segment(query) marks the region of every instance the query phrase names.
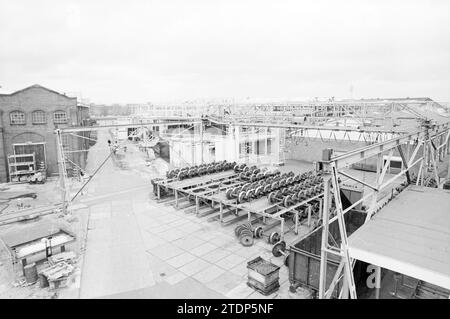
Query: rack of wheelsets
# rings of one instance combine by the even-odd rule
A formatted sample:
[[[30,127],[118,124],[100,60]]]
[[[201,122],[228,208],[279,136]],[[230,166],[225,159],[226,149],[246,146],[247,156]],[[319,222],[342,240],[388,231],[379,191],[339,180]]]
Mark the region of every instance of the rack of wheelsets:
[[[286,233],[292,231],[297,235],[300,222],[313,229],[320,220],[323,194],[322,177],[315,172],[311,171],[296,175],[292,172],[282,174],[277,171],[260,171],[256,168],[251,167],[245,170],[253,173],[248,176],[240,174],[241,178],[247,178],[244,183],[227,187],[225,199],[221,199],[221,196],[209,195],[201,197],[205,204],[218,203],[220,209],[219,220],[222,221],[222,213],[225,209],[234,210],[234,221],[247,217],[246,225],[253,224],[255,228],[247,227],[247,231],[241,227],[236,228],[235,233],[244,247],[252,245],[255,239],[265,237],[270,244],[283,240]],[[275,227],[279,227],[277,231],[268,232]],[[255,226],[261,221],[263,226]],[[248,178],[253,175],[253,179]],[[268,220],[273,222],[268,224]]]
[[[170,170],[166,173],[166,177],[169,179],[177,178],[175,179],[182,180],[188,178],[192,178],[197,176],[201,176],[214,173],[228,170],[232,169],[237,165],[236,162],[228,162],[225,160],[218,162],[213,162],[205,164],[191,166],[187,166],[182,168]]]
[[[284,179],[276,179],[270,184],[263,187],[263,189],[267,187],[265,191],[267,193],[268,205],[275,208],[273,213],[264,212],[256,213],[264,218],[257,218],[242,225],[238,225],[235,229],[235,233],[242,245],[247,246],[253,245],[255,239],[265,238],[269,244],[276,244],[284,239],[284,224],[291,221],[295,228],[295,233],[298,233],[298,223],[302,220],[307,219],[308,226],[311,226],[311,220],[313,216],[319,220],[322,206],[323,186],[323,179],[312,171],[297,175],[288,174],[288,177]],[[256,225],[261,220],[265,221],[265,217],[272,217],[275,221],[270,224]],[[269,231],[279,225],[281,226],[280,231]]]
[[[151,180],[153,187],[153,191],[158,200],[160,200],[164,197],[173,195],[177,196],[177,190],[183,191],[183,190],[214,182],[223,180],[229,177],[235,178],[235,173],[231,171],[237,166],[236,162],[219,161],[211,163],[193,166],[188,166],[167,171],[166,176],[168,178],[156,178]]]
[[[270,204],[278,203],[284,207],[291,206],[323,191],[322,177],[318,176],[312,171],[306,172],[302,174],[296,175],[292,172],[282,174],[278,171],[270,172],[271,171],[262,172],[256,168],[253,173],[248,177],[244,175],[245,171],[239,174],[240,179],[248,178],[249,182],[242,185],[227,189],[226,194],[228,200],[235,199],[237,203],[247,202],[267,195]],[[247,171],[251,172],[251,168]]]
[[[308,227],[313,224],[312,219],[316,220],[320,212],[323,193],[322,178],[313,171],[297,174],[292,172],[282,173],[276,169],[260,168],[243,164],[221,162],[210,165],[213,167],[221,163],[222,169],[206,170],[206,174],[202,175],[190,173],[190,168],[177,171],[167,172],[170,178],[152,181],[155,194],[159,199],[162,192],[165,197],[161,200],[170,205],[173,201],[178,209],[184,209],[186,213],[193,212],[199,217],[208,217],[208,221],[218,220],[223,225],[233,224],[245,218],[247,222],[255,225],[255,231],[248,237],[248,232],[236,233],[241,243],[246,246],[253,244],[254,239],[266,237],[269,243],[275,243],[284,239],[285,231],[285,226],[298,235],[299,223],[307,220]],[[184,171],[185,176],[181,180],[175,176]],[[279,230],[275,232],[269,232],[269,228],[273,228],[279,225]],[[185,201],[187,205],[178,206],[178,203]],[[257,226],[258,222],[262,222],[262,226]],[[273,220],[271,224],[266,223]],[[292,222],[293,227],[289,227]]]

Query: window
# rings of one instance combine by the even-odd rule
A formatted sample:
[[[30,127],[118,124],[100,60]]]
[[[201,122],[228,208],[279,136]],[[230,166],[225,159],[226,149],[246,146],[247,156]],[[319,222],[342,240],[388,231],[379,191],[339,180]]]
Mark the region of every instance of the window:
[[[35,124],[45,124],[46,122],[46,115],[44,111],[34,111],[32,114],[32,123]]]
[[[11,125],[22,125],[26,124],[25,115],[25,113],[20,111],[14,111],[10,113],[10,121]]]
[[[402,169],[402,161],[391,160],[390,164],[390,168],[393,168]]]
[[[67,120],[67,115],[65,111],[55,111],[54,114],[54,123],[59,124],[67,123],[68,119]]]

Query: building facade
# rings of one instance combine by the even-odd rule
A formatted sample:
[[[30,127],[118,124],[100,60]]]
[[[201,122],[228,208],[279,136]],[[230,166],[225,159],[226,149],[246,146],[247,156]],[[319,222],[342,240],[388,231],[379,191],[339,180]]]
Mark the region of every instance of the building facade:
[[[6,182],[11,180],[9,169],[8,156],[34,153],[37,168],[44,167],[48,176],[58,174],[57,150],[57,144],[54,132],[56,128],[87,125],[89,116],[89,108],[78,104],[76,99],[38,85],[34,85],[10,94],[0,94],[0,182]],[[65,134],[62,146],[66,149],[80,149],[85,148],[88,141]],[[67,155],[68,162],[81,167],[85,166],[87,152],[74,152]]]

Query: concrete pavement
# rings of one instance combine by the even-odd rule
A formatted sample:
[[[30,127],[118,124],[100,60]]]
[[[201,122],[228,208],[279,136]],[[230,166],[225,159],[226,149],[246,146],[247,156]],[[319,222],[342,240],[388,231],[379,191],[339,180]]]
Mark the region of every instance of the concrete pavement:
[[[143,159],[140,166],[138,151],[130,144],[123,160],[133,164],[117,166],[115,162],[110,159],[93,179],[87,189],[87,193],[79,199],[87,203],[90,215],[88,224],[87,241],[81,280],[80,298],[223,298],[260,298],[264,297],[247,286],[247,262],[258,256],[269,259],[281,265],[282,259],[274,259],[270,252],[270,246],[261,241],[251,247],[242,247],[234,236],[233,227],[221,227],[218,222],[210,223],[206,220],[162,204],[158,204],[150,198],[151,189],[150,178]],[[89,152],[88,171],[93,171],[110,152],[107,146],[108,132],[99,132],[98,142]],[[286,267],[282,267],[280,273],[282,289],[287,292],[288,284]],[[279,293],[269,297],[280,297]],[[105,196],[112,193],[117,195]]]

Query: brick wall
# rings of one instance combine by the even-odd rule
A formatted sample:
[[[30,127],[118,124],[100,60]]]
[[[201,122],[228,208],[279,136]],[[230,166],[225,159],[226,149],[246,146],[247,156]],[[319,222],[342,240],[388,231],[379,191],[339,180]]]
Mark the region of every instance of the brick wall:
[[[352,150],[357,149],[368,145],[364,142],[357,142],[341,141],[337,142],[333,141],[323,141],[319,138],[309,138],[299,142],[297,145],[294,141],[285,147],[285,155],[286,159],[304,160],[310,162],[318,161],[322,160],[322,151],[327,148],[331,148],[337,152],[343,152]]]
[[[3,124],[2,122],[3,112],[0,108],[0,182],[6,181],[7,179],[6,156],[4,144]]]
[[[37,85],[21,90],[9,95],[0,95],[1,120],[3,127],[3,150],[0,142],[0,182],[6,182],[3,172],[8,170],[6,161],[1,159],[9,155],[14,154],[13,144],[30,142],[35,143],[45,142],[45,153],[47,169],[47,175],[58,174],[57,160],[56,141],[54,131],[57,126],[61,128],[76,125],[81,125],[80,120],[83,115],[78,114],[77,102],[76,98],[71,98]],[[25,125],[12,125],[10,119],[10,113],[17,110],[25,113]],[[46,124],[32,124],[32,112],[38,110],[45,111]],[[67,124],[54,124],[53,113],[58,110],[65,111],[68,118]],[[71,138],[72,142],[71,148],[76,149],[80,139]]]

